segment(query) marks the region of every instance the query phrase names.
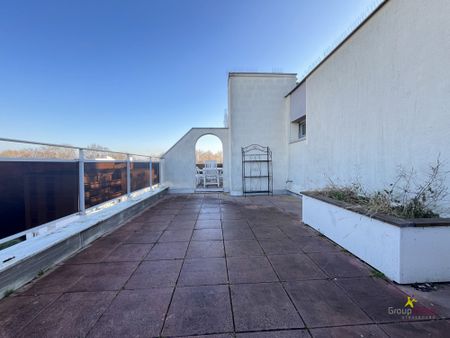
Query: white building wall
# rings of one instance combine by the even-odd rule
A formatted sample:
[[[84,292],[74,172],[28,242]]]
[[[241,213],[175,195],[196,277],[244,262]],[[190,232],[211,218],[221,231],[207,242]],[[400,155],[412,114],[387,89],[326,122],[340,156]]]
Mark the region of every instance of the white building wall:
[[[195,155],[195,146],[198,139],[205,135],[212,135],[216,136],[222,141],[223,153],[223,187],[225,192],[229,192],[229,170],[230,164],[228,130],[227,128],[192,128],[173,146],[164,154],[162,163],[163,169],[163,183],[169,187],[171,192],[190,193],[195,192],[195,168],[196,164]]]
[[[273,183],[274,193],[286,191],[286,187],[288,156],[288,135],[289,127],[287,122],[288,118],[284,96],[295,84],[296,74],[256,73],[230,73],[228,86],[229,104],[229,131],[231,162],[230,180],[231,184],[231,193],[235,195],[242,194],[242,171],[241,147],[247,146],[251,144],[259,144],[263,146],[269,146],[273,154]]]
[[[294,121],[305,116],[306,112],[306,82],[302,82],[298,87],[290,96],[291,105],[290,106],[290,121]]]
[[[450,0],[395,0],[387,3],[316,70],[306,80],[306,107],[307,139],[289,144],[289,156],[289,189],[294,192],[316,188],[326,185],[329,178],[341,183],[348,183],[357,179],[369,189],[379,189],[385,187],[394,180],[399,165],[407,169],[413,167],[419,172],[423,171],[440,156],[441,160],[447,164],[445,169],[450,170],[450,11]],[[446,184],[450,188],[450,176]]]

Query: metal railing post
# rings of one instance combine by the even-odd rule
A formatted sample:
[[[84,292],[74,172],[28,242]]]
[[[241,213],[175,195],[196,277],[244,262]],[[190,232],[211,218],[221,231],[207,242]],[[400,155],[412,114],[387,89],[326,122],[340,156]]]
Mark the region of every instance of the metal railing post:
[[[127,155],[126,169],[127,179],[127,196],[130,197],[131,195],[131,157],[128,153]]]
[[[165,178],[165,159],[163,158],[162,157],[159,161],[159,185],[160,187],[163,183]]]
[[[150,188],[152,191],[153,187],[153,179],[152,164],[152,158],[150,157],[149,165],[150,175]]]
[[[79,149],[79,213],[82,215],[86,214],[85,213],[85,195],[84,176],[85,176],[84,171],[84,159],[84,151],[83,149]]]

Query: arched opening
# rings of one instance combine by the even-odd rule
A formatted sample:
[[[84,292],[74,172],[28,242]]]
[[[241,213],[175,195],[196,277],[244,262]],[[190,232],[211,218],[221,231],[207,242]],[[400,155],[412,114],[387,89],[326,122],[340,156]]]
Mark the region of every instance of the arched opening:
[[[195,185],[197,191],[223,191],[223,147],[222,142],[219,137],[211,134],[200,136],[195,145]]]

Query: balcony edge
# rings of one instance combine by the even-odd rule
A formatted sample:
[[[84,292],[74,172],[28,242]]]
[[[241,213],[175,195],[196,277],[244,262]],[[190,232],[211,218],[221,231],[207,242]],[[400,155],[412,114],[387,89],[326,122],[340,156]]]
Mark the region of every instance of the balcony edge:
[[[95,240],[107,233],[114,231],[124,224],[131,218],[147,208],[151,206],[167,194],[168,188],[165,187],[145,198],[135,201],[131,201],[130,205],[122,208],[122,209],[106,218],[102,219],[90,226],[75,233],[71,233],[66,237],[55,241],[41,250],[36,250],[34,254],[28,256],[0,270],[0,300],[4,297],[6,293],[17,289],[31,281],[42,271],[44,271],[63,261],[86,247]]]

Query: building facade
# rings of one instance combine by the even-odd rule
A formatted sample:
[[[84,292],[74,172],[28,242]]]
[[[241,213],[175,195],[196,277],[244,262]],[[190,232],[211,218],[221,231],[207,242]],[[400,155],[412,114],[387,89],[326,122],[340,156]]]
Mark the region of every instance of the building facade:
[[[358,181],[368,190],[383,189],[395,180],[400,168],[417,171],[418,181],[438,158],[444,165],[444,170],[450,170],[450,28],[448,19],[450,12],[450,2],[445,0],[422,1],[418,0],[391,0],[382,4],[354,31],[314,69],[298,82],[295,74],[260,73],[230,73],[228,81],[228,125],[224,145],[227,163],[225,191],[235,195],[242,194],[241,147],[255,143],[270,147],[273,153],[273,187],[275,193],[289,191],[294,193],[323,187],[331,181],[342,185]],[[181,158],[172,159],[176,146],[165,154],[165,181],[175,190],[182,187],[174,177],[182,177],[177,172]],[[450,187],[450,180],[447,176],[445,184]],[[443,202],[443,207],[450,205],[448,200]]]

